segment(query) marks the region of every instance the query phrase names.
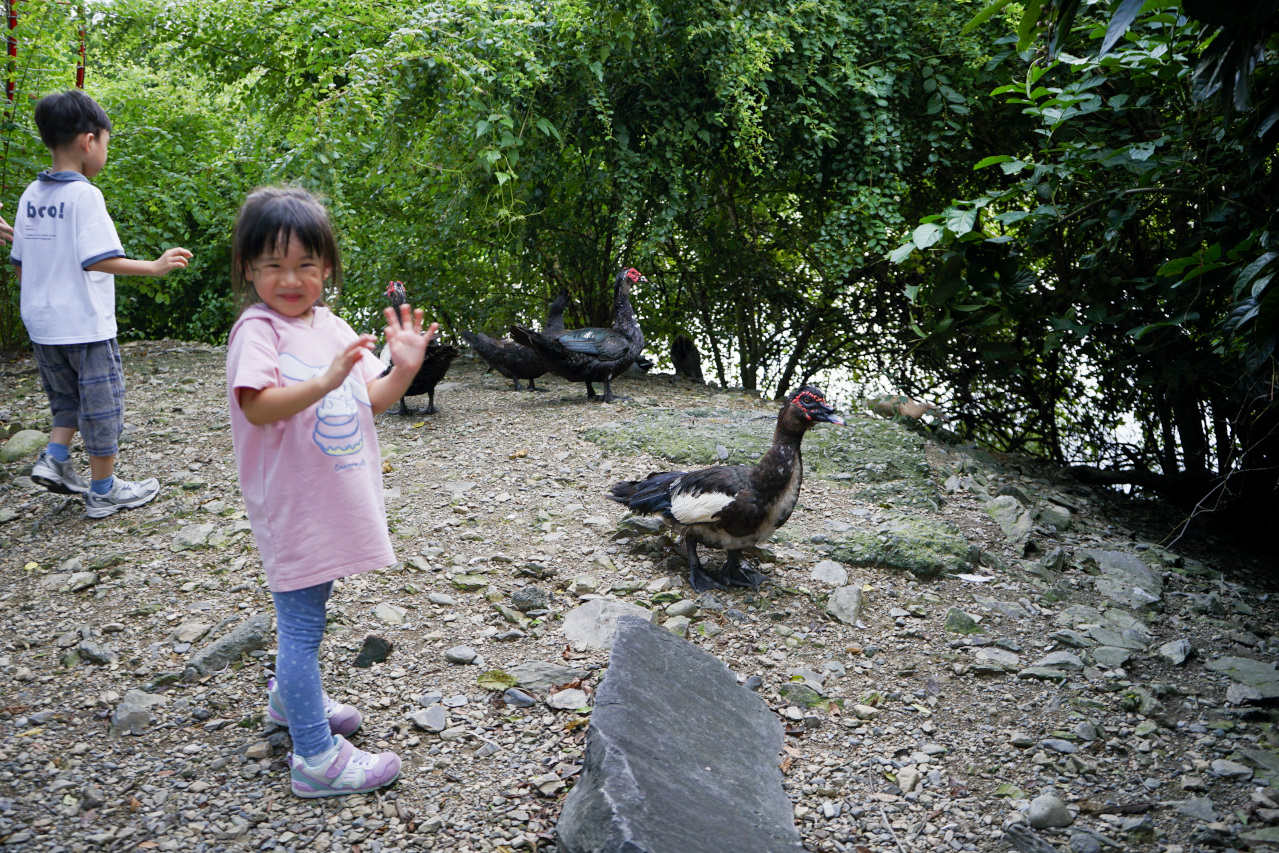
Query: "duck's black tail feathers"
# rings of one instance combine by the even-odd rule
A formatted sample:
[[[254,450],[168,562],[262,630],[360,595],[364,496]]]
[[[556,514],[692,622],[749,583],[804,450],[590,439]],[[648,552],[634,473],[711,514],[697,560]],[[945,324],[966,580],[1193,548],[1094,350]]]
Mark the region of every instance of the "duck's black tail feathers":
[[[671,504],[671,488],[681,477],[685,476],[685,472],[663,472],[650,474],[644,481],[625,481],[616,483],[611,490],[610,499],[625,505],[633,512],[639,514],[660,514],[670,510]]]

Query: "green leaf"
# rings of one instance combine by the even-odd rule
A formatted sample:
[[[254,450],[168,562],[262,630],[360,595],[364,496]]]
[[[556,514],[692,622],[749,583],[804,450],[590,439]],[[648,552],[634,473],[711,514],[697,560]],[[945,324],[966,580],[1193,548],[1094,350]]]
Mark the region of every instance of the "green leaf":
[[[892,252],[889,256],[889,261],[894,264],[900,264],[910,257],[916,248],[915,242],[907,242]]]
[[[946,211],[946,228],[957,235],[963,235],[972,231],[977,219],[978,213],[977,209],[965,210],[951,208]]]
[[[978,12],[961,30],[961,34],[966,34],[970,32],[978,26],[991,18],[1005,8],[1013,0],[996,0]]]
[[[518,679],[502,670],[491,670],[483,673],[477,678],[477,685],[483,689],[496,692],[502,692],[516,686]]]
[[[974,166],[974,170],[979,170],[997,164],[1006,163],[1011,161],[1015,158],[1009,155],[996,155],[983,158]]]
[[[916,228],[911,236],[915,246],[921,249],[925,249],[937,243],[942,237],[942,228],[934,223],[925,223]]]

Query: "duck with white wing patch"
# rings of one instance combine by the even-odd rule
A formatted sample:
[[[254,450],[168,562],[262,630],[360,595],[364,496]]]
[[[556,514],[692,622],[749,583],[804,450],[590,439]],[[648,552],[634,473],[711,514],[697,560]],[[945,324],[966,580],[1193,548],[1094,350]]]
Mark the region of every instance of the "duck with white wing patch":
[[[808,429],[818,421],[843,426],[844,421],[816,386],[805,386],[789,395],[779,413],[772,444],[756,465],[716,466],[692,472],[655,472],[642,481],[623,481],[612,486],[610,498],[640,515],[659,515],[679,535],[688,560],[691,586],[699,592],[731,585],[757,587],[765,577],[742,561],[742,550],[768,538],[788,520],[798,500],[802,478],[801,442]],[[719,574],[704,569],[696,551],[699,544],[726,550],[728,559]]]

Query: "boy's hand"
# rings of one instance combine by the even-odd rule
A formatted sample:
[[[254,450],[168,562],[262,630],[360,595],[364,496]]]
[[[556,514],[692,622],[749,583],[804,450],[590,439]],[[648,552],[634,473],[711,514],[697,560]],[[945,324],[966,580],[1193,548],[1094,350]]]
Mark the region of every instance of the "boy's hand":
[[[163,276],[172,270],[178,268],[184,268],[188,266],[188,261],[194,254],[182,247],[174,247],[166,251],[152,263],[154,270],[152,274],[156,276]]]
[[[433,323],[423,335],[423,311],[419,309],[414,310],[407,304],[402,304],[398,318],[393,308],[388,307],[383,310],[388,322],[384,331],[385,337],[394,365],[410,371],[415,375],[423,360],[426,348],[438,329],[438,324]]]
[[[320,378],[326,393],[334,390],[341,386],[353,368],[362,359],[364,351],[372,349],[375,342],[375,337],[369,334],[363,334],[356,341],[350,344],[334,358],[329,367]]]
[[[13,227],[2,218],[4,217],[0,217],[0,241],[12,243],[13,239]],[[4,207],[2,203],[0,203],[0,207]]]

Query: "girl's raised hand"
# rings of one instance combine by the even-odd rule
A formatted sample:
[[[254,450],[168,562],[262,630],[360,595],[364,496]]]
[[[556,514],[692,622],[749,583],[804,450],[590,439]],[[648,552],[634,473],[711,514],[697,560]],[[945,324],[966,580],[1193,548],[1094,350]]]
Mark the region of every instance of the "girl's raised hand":
[[[373,349],[375,342],[374,335],[364,334],[346,347],[335,357],[322,377],[326,393],[340,387],[356,364],[361,360],[364,351]]]
[[[416,373],[424,358],[426,348],[438,329],[438,324],[432,323],[423,335],[423,311],[419,309],[414,310],[407,304],[401,304],[398,317],[393,308],[389,307],[383,310],[389,324],[385,327],[384,333],[394,365]]]

